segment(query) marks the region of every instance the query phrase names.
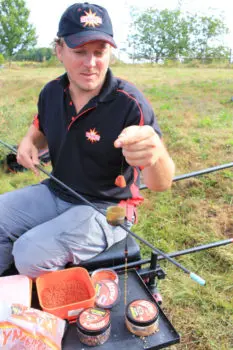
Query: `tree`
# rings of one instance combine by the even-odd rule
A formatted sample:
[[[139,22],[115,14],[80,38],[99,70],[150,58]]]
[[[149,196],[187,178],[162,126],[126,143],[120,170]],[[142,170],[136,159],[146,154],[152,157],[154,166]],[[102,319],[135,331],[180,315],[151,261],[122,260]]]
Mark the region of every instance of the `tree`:
[[[174,59],[189,57],[208,60],[216,54],[220,57],[224,57],[227,52],[229,53],[229,48],[225,47],[220,42],[224,35],[228,33],[228,29],[224,23],[220,18],[213,16],[202,16],[197,14],[192,15],[181,13],[180,9],[172,10],[161,10],[150,8],[143,13],[131,12],[133,20],[131,31],[128,38],[129,44],[131,51],[129,54],[132,59],[148,61],[157,63],[161,59],[169,58]]]
[[[151,62],[158,62],[161,58],[170,57],[176,58],[180,55],[186,54],[188,46],[188,23],[182,16],[180,10],[174,10],[170,11],[166,9],[161,11],[149,7],[144,13],[136,15],[134,14],[134,19],[132,33],[128,38],[130,47],[132,48],[131,58],[141,60],[141,59],[148,60]]]
[[[17,52],[17,53],[13,55],[12,59],[18,61],[25,61],[23,60],[29,61],[44,62],[42,61],[49,60],[53,55],[53,49],[49,48],[32,48],[34,49],[26,50],[21,50]]]
[[[24,0],[0,0],[0,37],[1,49],[4,54],[9,58],[11,58],[13,54],[19,50],[26,49],[35,46],[37,41],[35,28],[28,21],[30,11],[26,7]]]
[[[193,56],[195,58],[201,59],[204,61],[207,59],[214,58],[214,54],[215,55],[222,57],[226,52],[229,53],[229,48],[224,47],[221,42],[221,40],[229,31],[229,30],[221,19],[213,15],[209,16],[201,16],[196,14],[189,16],[190,30],[190,45],[189,43],[190,51],[190,56]]]

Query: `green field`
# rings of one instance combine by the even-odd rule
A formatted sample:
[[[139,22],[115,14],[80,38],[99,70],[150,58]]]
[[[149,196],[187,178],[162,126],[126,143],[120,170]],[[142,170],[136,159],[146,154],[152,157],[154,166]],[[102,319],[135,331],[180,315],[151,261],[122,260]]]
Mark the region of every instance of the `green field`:
[[[112,67],[114,74],[132,82],[143,91],[153,106],[163,133],[168,149],[176,164],[176,175],[182,174],[232,162],[233,142],[232,116],[233,112],[233,70],[220,68],[189,68],[159,67],[125,65]],[[228,246],[217,248],[176,259],[190,270],[202,276],[207,282],[205,287],[199,286],[180,270],[166,261],[161,263],[167,274],[166,280],[159,281],[159,288],[163,298],[163,309],[181,336],[181,344],[171,347],[171,349],[233,350],[233,246]],[[170,252],[233,237],[233,204],[232,189],[233,173],[231,168],[224,170],[174,183],[172,189],[163,193],[153,193],[147,190],[142,191],[145,200],[139,211],[139,222],[132,230],[163,251]],[[0,70],[0,139],[11,144],[17,144],[26,131],[36,111],[37,97],[40,90],[47,81],[56,77],[62,73],[62,68],[51,68],[33,67],[25,68],[14,65],[11,69],[7,68]],[[29,172],[14,174],[5,174],[3,165],[0,171],[0,194],[39,180]],[[8,151],[1,148],[0,158],[2,162]],[[150,251],[142,245],[143,256],[149,257]]]

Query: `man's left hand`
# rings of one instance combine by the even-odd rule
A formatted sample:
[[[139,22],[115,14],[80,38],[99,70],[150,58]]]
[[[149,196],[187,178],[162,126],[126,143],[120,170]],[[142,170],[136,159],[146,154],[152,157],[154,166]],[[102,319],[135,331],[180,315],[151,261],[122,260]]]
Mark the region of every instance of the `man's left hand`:
[[[139,166],[143,168],[153,166],[156,162],[164,153],[165,149],[163,144],[159,136],[151,126],[145,125],[143,126],[130,126],[124,129],[115,141],[113,145],[117,148],[121,148],[124,156],[128,164],[132,166]]]

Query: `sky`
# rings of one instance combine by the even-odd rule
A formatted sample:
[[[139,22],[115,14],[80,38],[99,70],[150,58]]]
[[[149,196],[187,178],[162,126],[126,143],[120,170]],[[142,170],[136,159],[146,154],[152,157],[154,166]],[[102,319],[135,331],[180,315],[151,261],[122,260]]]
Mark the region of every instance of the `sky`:
[[[143,12],[150,7],[157,8],[161,10],[166,8],[170,10],[176,9],[179,3],[181,10],[193,13],[199,13],[208,14],[213,13],[217,15],[221,14],[225,23],[230,31],[229,35],[226,38],[225,43],[233,49],[233,22],[232,18],[233,14],[233,1],[229,0],[144,0],[94,0],[93,3],[103,6],[108,10],[113,23],[114,37],[118,47],[116,54],[120,55],[120,50],[126,46],[127,36],[129,29],[130,19],[130,8],[133,6],[139,9]],[[68,0],[25,0],[26,6],[30,11],[29,22],[35,26],[38,38],[37,41],[37,47],[49,47],[56,35],[60,18],[62,14],[68,6],[72,5],[76,1]]]

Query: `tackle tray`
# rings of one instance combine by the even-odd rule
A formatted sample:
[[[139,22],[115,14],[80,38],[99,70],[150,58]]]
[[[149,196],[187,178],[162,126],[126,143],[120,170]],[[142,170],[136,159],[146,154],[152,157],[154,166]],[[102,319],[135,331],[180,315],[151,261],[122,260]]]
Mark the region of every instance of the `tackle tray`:
[[[117,350],[115,349],[127,350],[131,349],[135,350],[144,349],[150,350],[161,349],[180,342],[180,336],[174,328],[163,312],[161,308],[157,305],[159,309],[159,331],[152,335],[147,337],[139,337],[132,334],[126,328],[125,324],[124,285],[124,272],[119,274],[119,284],[121,291],[121,296],[120,300],[111,310],[111,325],[112,325],[110,337],[106,343],[93,348],[97,348],[100,350]],[[127,303],[128,303],[135,299],[146,299],[155,302],[153,297],[143,281],[134,268],[128,271],[127,286]],[[65,335],[63,339],[62,350],[91,350],[89,346],[80,343],[76,329],[76,324],[74,323],[69,325]]]

